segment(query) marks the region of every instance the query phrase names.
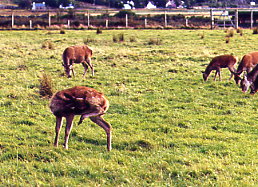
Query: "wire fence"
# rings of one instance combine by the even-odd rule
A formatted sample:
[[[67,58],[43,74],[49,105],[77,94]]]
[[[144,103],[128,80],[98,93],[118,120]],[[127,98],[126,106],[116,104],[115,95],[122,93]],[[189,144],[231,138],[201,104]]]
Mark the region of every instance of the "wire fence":
[[[5,13],[5,15],[0,16],[0,29],[77,29],[104,28],[108,29],[119,28],[135,28],[133,29],[152,28],[158,29],[161,28],[165,29],[176,28],[192,28],[196,29],[201,28],[217,28],[224,27],[222,28],[231,27],[250,27],[252,28],[257,26],[258,10],[252,10],[243,12],[238,10],[229,10],[207,9],[209,10],[189,11],[164,11],[155,12],[155,14],[149,14],[145,12],[140,12],[132,14],[131,13],[118,16],[108,11],[102,11],[101,13],[97,13],[88,11],[74,11],[74,10],[50,12],[51,11],[28,11],[23,13],[14,11]]]

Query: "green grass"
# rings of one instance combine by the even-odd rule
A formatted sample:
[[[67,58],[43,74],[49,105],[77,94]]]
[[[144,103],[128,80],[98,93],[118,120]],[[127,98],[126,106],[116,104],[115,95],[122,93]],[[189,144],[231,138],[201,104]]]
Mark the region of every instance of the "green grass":
[[[249,30],[244,30],[244,36],[236,34],[232,37],[230,43],[225,44],[225,32],[221,30],[212,31],[206,30],[106,30],[100,35],[93,31],[65,31],[64,35],[56,31],[1,31],[0,54],[0,134],[0,184],[6,186],[106,186],[257,186],[257,95],[243,94],[233,80],[229,81],[230,74],[227,69],[222,69],[222,81],[212,81],[214,72],[207,82],[203,82],[201,72],[215,55],[232,54],[240,59],[244,54],[257,50],[257,37]],[[106,137],[104,131],[89,120],[77,127],[79,116],[76,117],[69,143],[69,150],[64,150],[61,145],[57,148],[53,147],[55,120],[49,109],[49,100],[39,95],[40,80],[43,73],[51,77],[55,91],[78,85],[92,87],[106,94],[111,106],[104,118],[113,125],[113,148],[111,152],[106,152]],[[94,53],[93,62],[96,72],[94,78],[89,71],[84,79],[82,79],[83,69],[82,65],[75,65],[76,78],[66,79],[61,62],[61,56],[64,49],[71,45],[83,44],[87,40]],[[113,42],[113,36],[124,35],[124,42]],[[163,42],[158,45],[150,44],[149,41],[158,38]],[[51,43],[51,49],[41,47],[46,41]],[[63,127],[59,144],[63,143],[64,127]],[[205,37],[201,38],[202,33]]]

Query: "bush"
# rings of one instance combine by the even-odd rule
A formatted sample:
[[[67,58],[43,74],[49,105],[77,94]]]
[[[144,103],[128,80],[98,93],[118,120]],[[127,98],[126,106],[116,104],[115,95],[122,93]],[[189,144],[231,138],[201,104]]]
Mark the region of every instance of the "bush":
[[[120,10],[119,12],[114,15],[115,16],[113,17],[124,18],[126,17],[126,13],[129,17],[137,17],[135,13],[129,10]]]

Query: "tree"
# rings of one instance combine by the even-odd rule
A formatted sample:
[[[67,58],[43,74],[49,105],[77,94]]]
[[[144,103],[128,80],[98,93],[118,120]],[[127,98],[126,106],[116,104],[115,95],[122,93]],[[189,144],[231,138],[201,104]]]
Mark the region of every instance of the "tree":
[[[24,9],[25,8],[31,8],[32,4],[32,1],[30,0],[18,0],[14,2],[17,3],[19,7],[20,8]]]

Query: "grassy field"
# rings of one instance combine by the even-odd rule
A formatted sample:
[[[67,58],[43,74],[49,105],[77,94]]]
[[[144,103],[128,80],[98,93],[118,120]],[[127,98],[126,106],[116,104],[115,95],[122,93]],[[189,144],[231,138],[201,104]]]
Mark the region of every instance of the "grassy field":
[[[0,56],[0,137],[0,186],[224,186],[257,186],[257,95],[244,94],[233,80],[228,80],[230,74],[227,69],[222,69],[222,81],[212,81],[213,74],[207,82],[202,81],[202,72],[213,56],[231,53],[240,59],[245,54],[257,50],[257,35],[253,35],[251,30],[243,30],[243,36],[235,33],[228,44],[224,41],[226,33],[222,30],[109,30],[97,35],[95,30],[67,31],[63,35],[56,31],[1,31]],[[111,106],[104,118],[113,125],[113,148],[111,152],[106,152],[106,136],[104,130],[94,124],[89,120],[85,120],[80,126],[76,125],[80,117],[76,117],[69,144],[69,150],[64,150],[61,145],[57,148],[53,147],[55,120],[49,109],[49,100],[40,96],[39,92],[40,78],[44,73],[52,78],[54,91],[60,90],[77,85],[92,87],[104,93],[110,101]],[[96,71],[94,78],[89,71],[85,79],[82,79],[83,68],[80,64],[75,66],[76,78],[66,79],[61,62],[61,54],[67,46],[84,43],[85,41],[94,51],[93,63]],[[121,33],[124,37],[124,41],[114,43],[113,38],[118,37]],[[60,144],[63,143],[64,127],[61,132]]]

